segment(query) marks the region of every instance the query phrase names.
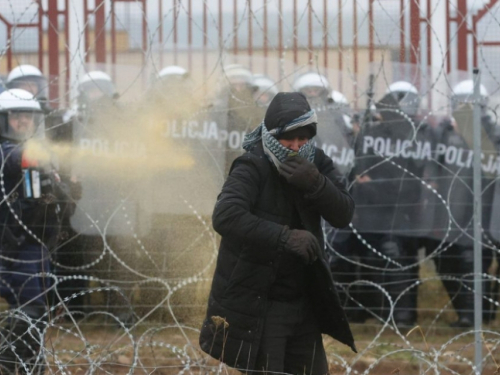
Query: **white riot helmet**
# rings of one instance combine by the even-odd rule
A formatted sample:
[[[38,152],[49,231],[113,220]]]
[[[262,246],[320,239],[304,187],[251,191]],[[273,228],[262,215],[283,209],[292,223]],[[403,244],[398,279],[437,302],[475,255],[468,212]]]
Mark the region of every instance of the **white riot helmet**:
[[[181,80],[186,78],[190,76],[187,70],[179,66],[173,65],[172,66],[168,66],[162,69],[158,74],[157,78],[160,79],[168,79],[170,78],[181,79]]]
[[[469,80],[465,80],[461,82],[453,87],[452,92],[451,100],[452,110],[454,110],[462,103],[474,103],[474,83],[471,79]],[[479,103],[482,107],[486,107],[488,103],[488,92],[484,85],[480,84],[480,94]]]
[[[0,137],[15,142],[22,142],[34,137],[39,138],[43,138],[44,134],[44,115],[40,104],[30,92],[22,89],[10,89],[0,94]]]
[[[153,85],[154,93],[155,96],[159,95],[161,96],[172,97],[191,93],[193,88],[193,84],[190,78],[189,72],[180,66],[172,65],[164,68],[159,72]]]
[[[308,72],[298,77],[294,82],[292,86],[293,90],[304,94],[308,100],[311,99],[321,98],[326,101],[330,93],[331,89],[330,85],[326,77],[316,72]]]
[[[79,102],[88,104],[91,103],[96,103],[105,98],[110,99],[116,99],[118,96],[116,89],[109,75],[101,71],[90,71],[81,78],[78,84]]]
[[[260,106],[267,107],[274,97],[279,91],[277,86],[275,82],[270,78],[264,75],[260,74],[256,74],[254,77],[254,83],[257,88],[254,94],[255,102]]]
[[[420,107],[420,99],[419,94],[417,89],[414,85],[409,82],[405,81],[398,81],[391,84],[387,89],[386,94],[391,94],[393,97],[399,104],[401,110],[408,115],[413,116],[417,115]]]
[[[254,76],[250,70],[241,65],[237,64],[231,64],[223,67],[223,76],[222,80],[230,87],[232,91],[240,92],[245,90],[249,90],[254,93],[257,89],[254,80]]]
[[[48,96],[48,84],[47,80],[39,69],[32,65],[26,65],[20,65],[13,69],[7,76],[6,85],[7,89],[23,89],[33,94],[35,98],[42,100],[46,100]]]
[[[345,114],[350,114],[351,110],[350,105],[345,95],[338,91],[334,90],[332,90],[330,96],[333,106],[341,112]]]

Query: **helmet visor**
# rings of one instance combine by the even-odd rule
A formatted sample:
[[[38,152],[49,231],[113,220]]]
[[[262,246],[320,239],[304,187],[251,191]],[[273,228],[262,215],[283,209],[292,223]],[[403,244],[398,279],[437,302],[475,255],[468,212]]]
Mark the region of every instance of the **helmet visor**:
[[[22,110],[18,110],[14,111],[9,111],[7,115],[7,125],[5,134],[3,134],[4,138],[10,139],[16,141],[25,141],[32,138],[43,138],[44,134],[44,114],[38,111]]]
[[[9,88],[16,88],[25,90],[31,93],[35,98],[40,99],[46,99],[48,96],[48,83],[46,78],[42,76],[22,76],[12,81],[8,84]]]
[[[82,83],[79,87],[79,90],[85,99],[92,102],[100,99],[106,97],[113,98],[116,92],[115,88],[112,82],[105,80],[94,80]]]
[[[299,91],[301,92],[308,98],[320,98],[325,97],[328,95],[328,91],[323,87],[317,86],[305,86]]]

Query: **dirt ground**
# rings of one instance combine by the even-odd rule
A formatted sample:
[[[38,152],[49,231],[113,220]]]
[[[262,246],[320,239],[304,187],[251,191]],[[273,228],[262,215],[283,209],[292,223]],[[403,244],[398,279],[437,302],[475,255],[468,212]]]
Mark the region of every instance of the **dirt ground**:
[[[64,323],[61,327],[51,329],[46,338],[47,357],[51,364],[50,373],[80,375],[89,373],[100,374],[163,374],[196,373],[207,374],[212,373],[237,374],[239,373],[214,361],[200,351],[197,344],[197,330],[186,326],[161,326],[137,327],[130,331],[96,325],[80,325],[76,328]],[[346,374],[349,368],[351,374],[388,375],[439,374],[443,375],[472,374],[472,362],[474,357],[473,334],[466,331],[452,330],[444,326],[437,327],[425,341],[417,328],[407,339],[406,332],[399,335],[388,329],[381,332],[382,324],[372,324],[352,325],[359,353],[358,355],[326,336],[324,341],[330,365],[330,374]],[[500,352],[493,341],[488,341],[489,336],[485,334],[486,344],[483,348],[483,355],[488,357],[484,363],[483,375],[496,375],[497,367],[496,363],[500,362]],[[440,372],[434,372],[433,365]],[[376,338],[375,343],[369,344]]]

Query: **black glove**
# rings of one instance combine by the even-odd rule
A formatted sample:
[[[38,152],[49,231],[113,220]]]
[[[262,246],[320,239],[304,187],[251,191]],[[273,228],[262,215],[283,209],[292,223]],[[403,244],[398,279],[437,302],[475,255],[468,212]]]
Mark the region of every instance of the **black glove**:
[[[324,178],[318,170],[315,164],[310,162],[304,158],[295,156],[289,158],[283,163],[282,163],[278,169],[279,173],[292,185],[301,190],[311,193],[317,190]]]
[[[320,246],[315,236],[310,232],[306,230],[292,229],[293,230],[288,229],[283,233],[284,239],[284,250],[291,252],[300,257],[304,264],[310,264],[316,260],[321,251]]]

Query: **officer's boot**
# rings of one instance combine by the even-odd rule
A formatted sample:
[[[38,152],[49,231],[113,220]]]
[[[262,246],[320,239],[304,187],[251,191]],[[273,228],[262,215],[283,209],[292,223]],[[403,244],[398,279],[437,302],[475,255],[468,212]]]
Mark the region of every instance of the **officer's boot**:
[[[474,294],[468,290],[463,286],[458,292],[453,300],[453,305],[458,316],[458,320],[450,324],[451,327],[464,328],[468,328],[473,327],[474,323]]]
[[[459,245],[454,245],[449,248],[451,256],[445,263],[447,264],[447,272],[458,279],[457,281],[443,282],[447,290],[455,310],[458,316],[458,320],[450,324],[451,327],[466,328],[472,327],[474,323],[474,303],[473,284],[471,280],[461,279],[464,274],[472,274],[474,269],[473,256],[473,251],[471,248]]]

